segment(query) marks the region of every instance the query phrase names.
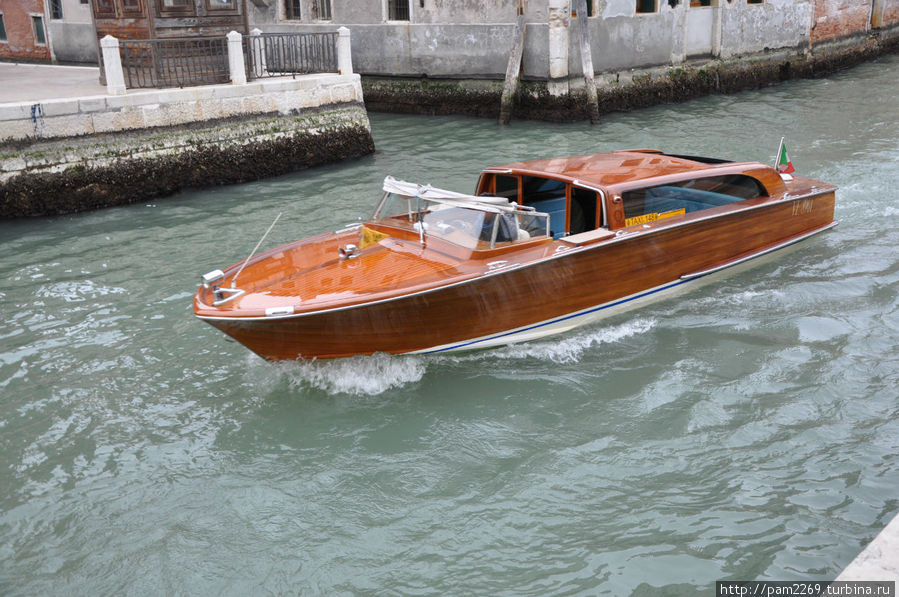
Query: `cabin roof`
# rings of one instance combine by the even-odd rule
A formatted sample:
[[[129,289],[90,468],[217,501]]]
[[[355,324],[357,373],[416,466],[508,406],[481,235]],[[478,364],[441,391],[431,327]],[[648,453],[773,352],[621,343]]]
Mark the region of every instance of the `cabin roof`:
[[[486,169],[495,172],[507,169],[523,173],[567,178],[589,184],[607,186],[616,185],[658,177],[678,174],[713,170],[720,165],[732,165],[733,162],[708,158],[697,158],[664,154],[655,150],[631,150],[608,153],[546,159],[514,163]]]

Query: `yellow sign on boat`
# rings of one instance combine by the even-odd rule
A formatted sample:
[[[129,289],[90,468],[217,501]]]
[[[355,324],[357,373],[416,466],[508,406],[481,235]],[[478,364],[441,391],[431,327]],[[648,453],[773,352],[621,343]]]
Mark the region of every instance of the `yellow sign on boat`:
[[[373,230],[362,225],[360,233],[360,249],[363,249],[384,239],[389,237],[389,235]]]
[[[658,213],[649,213],[625,219],[625,226],[629,226],[648,223],[661,219],[686,214],[685,208],[680,208],[682,209]]]

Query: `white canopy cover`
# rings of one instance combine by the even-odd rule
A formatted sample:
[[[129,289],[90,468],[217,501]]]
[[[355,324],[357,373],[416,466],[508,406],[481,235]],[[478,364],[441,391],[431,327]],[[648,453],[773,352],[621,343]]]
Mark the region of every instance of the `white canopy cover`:
[[[476,208],[494,212],[515,211],[519,206],[515,204],[511,204],[507,198],[492,196],[475,196],[437,188],[427,185],[421,185],[399,180],[387,175],[384,180],[383,191],[410,198],[420,198],[424,200]]]

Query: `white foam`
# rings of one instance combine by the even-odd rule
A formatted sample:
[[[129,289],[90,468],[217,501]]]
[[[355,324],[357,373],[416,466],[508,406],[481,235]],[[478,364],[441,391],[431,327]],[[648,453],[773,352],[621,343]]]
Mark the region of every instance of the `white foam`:
[[[330,394],[377,395],[393,388],[401,387],[421,380],[427,369],[427,357],[408,355],[391,356],[383,353],[368,356],[359,356],[329,360],[305,360],[283,363],[277,366],[293,388],[313,387],[322,390]]]
[[[467,360],[481,359],[487,357],[509,359],[533,359],[546,360],[556,363],[570,363],[579,361],[584,352],[591,348],[602,344],[615,342],[627,337],[646,332],[656,324],[655,320],[641,317],[616,326],[599,325],[581,329],[577,331],[539,341],[505,346],[478,353],[473,353],[462,356],[442,356],[441,359]]]
[[[360,396],[375,396],[391,390],[419,382],[430,368],[453,363],[500,359],[535,359],[557,363],[575,363],[592,347],[615,342],[627,337],[646,332],[656,324],[655,320],[643,318],[630,321],[620,325],[591,327],[550,339],[501,347],[488,350],[437,355],[391,355],[379,353],[373,355],[324,360],[300,360],[259,367],[247,366],[248,381],[257,388],[270,391],[284,377],[291,387],[296,389],[315,388],[332,395],[345,394]],[[254,357],[254,362],[263,363]]]

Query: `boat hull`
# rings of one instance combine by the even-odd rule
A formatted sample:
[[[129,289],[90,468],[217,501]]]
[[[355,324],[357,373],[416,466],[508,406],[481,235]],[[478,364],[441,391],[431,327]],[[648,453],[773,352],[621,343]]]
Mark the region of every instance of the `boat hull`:
[[[329,358],[384,352],[393,354],[477,349],[543,337],[592,322],[618,309],[656,296],[720,270],[778,250],[834,225],[834,192],[756,205],[655,227],[639,228],[603,242],[579,247],[555,240],[555,253],[534,262],[516,263],[514,252],[502,269],[476,278],[379,301],[283,317],[251,318],[207,317],[203,319],[266,359]]]

